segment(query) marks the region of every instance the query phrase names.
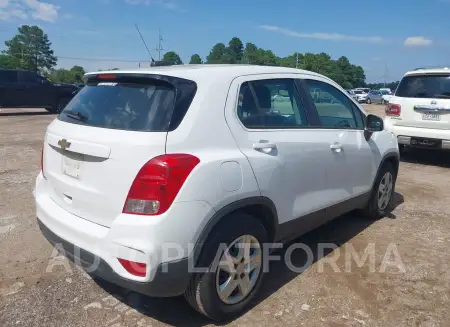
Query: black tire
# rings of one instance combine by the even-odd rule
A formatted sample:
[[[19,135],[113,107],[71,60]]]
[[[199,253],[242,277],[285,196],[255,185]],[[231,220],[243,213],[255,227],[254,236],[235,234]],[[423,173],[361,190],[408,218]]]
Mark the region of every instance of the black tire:
[[[371,100],[369,97],[366,101],[367,104],[371,104]]]
[[[392,209],[393,200],[395,195],[396,173],[394,169],[390,163],[384,163],[379,172],[376,178],[371,194],[370,198],[366,207],[363,211],[366,217],[373,219],[379,219],[386,216]],[[390,173],[392,177],[392,190],[387,204],[384,208],[380,208],[378,201],[378,196],[379,192],[380,184],[383,178],[387,173]]]
[[[252,290],[243,300],[235,304],[227,304],[221,300],[216,289],[216,274],[213,268],[204,273],[194,273],[184,295],[187,301],[195,310],[212,319],[218,321],[230,320],[242,314],[246,309],[249,303],[258,291],[260,287],[264,273],[264,264],[262,264],[261,270]],[[260,245],[262,256],[261,262],[264,263],[264,245],[267,241],[267,233],[262,223],[255,217],[242,213],[235,213],[225,218],[220,222],[209,236],[204,246],[198,261],[197,267],[207,267],[212,268],[219,257],[223,253],[218,253],[221,244],[228,245],[241,236],[246,235],[251,235],[256,238]]]
[[[403,144],[398,144],[399,150],[400,155],[403,155],[405,151],[405,145]]]

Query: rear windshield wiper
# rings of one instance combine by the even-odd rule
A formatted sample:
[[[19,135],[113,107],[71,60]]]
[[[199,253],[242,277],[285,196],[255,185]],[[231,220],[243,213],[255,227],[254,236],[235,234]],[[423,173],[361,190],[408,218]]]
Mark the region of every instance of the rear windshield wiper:
[[[70,111],[68,112],[64,112],[65,115],[73,119],[81,121],[87,121],[88,119],[89,118],[85,115],[79,112],[75,111]]]

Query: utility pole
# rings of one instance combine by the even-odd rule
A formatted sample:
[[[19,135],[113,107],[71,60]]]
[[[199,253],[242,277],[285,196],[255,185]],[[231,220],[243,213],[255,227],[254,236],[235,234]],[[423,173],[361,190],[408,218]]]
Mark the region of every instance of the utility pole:
[[[385,70],[384,74],[383,78],[384,76],[384,89],[386,86],[386,82],[388,74],[387,61],[385,65]]]
[[[296,56],[296,68],[298,68],[299,60],[299,54],[297,51]]]
[[[161,53],[164,49],[163,50],[162,44],[163,38],[161,34],[161,30],[159,28],[158,46],[157,44],[156,51],[158,52],[159,56],[159,60],[161,60]]]

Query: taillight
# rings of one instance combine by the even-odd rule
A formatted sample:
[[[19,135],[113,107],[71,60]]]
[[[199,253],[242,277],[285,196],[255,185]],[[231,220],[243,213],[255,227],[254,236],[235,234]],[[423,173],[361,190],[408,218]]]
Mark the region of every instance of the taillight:
[[[146,215],[158,215],[167,211],[187,178],[191,172],[200,161],[197,157],[187,154],[168,154],[156,157],[147,162],[141,169],[135,178],[129,192],[124,206],[123,213]]]
[[[401,106],[397,104],[388,103],[385,110],[385,114],[388,116],[400,116],[401,112]]]

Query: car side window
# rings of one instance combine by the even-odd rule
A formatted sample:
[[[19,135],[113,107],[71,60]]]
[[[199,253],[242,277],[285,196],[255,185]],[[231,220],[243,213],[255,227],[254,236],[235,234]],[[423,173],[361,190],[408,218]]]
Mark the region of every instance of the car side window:
[[[362,129],[361,121],[358,122],[350,99],[342,92],[333,86],[325,82],[314,80],[306,79],[305,83],[308,89],[309,94],[310,94],[321,123],[320,127],[338,129]]]
[[[17,75],[17,71],[9,70],[3,70],[5,71],[0,71],[0,82],[9,83],[16,83],[18,79]]]
[[[362,111],[352,102],[350,101],[351,106],[355,115],[357,129],[364,129],[365,127],[365,118],[366,118]]]
[[[291,79],[268,79],[266,80],[257,80],[244,83],[240,86],[237,110],[237,114],[242,123],[246,128],[253,129],[292,129],[304,127],[308,125],[306,118],[305,109],[298,95],[294,81]]]
[[[23,71],[19,73],[20,75],[20,79],[22,82],[31,83],[41,83],[42,78],[39,78],[40,76],[32,72],[24,71]]]

